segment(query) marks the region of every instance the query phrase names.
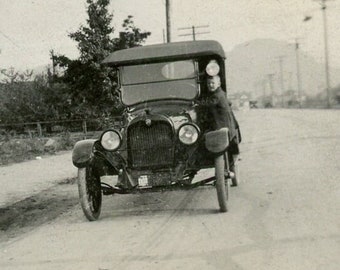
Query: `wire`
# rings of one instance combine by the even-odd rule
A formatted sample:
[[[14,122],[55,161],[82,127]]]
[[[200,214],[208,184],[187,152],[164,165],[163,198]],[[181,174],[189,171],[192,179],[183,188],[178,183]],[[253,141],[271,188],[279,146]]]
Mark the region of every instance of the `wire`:
[[[19,48],[21,47],[17,45],[10,37],[5,34],[0,30],[0,33],[8,40],[18,48]]]

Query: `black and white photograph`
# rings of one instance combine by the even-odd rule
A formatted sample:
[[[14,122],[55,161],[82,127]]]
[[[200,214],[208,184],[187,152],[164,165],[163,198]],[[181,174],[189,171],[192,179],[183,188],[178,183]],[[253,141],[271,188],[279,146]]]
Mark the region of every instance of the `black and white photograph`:
[[[340,0],[332,0],[65,0],[0,0],[0,270],[154,270],[338,270],[340,262]]]

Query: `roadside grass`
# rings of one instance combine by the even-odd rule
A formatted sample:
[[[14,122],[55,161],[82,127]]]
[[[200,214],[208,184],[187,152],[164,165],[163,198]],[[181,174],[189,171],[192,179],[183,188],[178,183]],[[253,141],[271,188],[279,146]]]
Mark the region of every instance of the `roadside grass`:
[[[50,138],[19,138],[9,137],[3,138],[0,142],[0,166],[35,159],[40,156],[47,155],[52,155],[60,151],[67,150],[71,150],[78,139],[72,137],[70,133],[66,132]]]

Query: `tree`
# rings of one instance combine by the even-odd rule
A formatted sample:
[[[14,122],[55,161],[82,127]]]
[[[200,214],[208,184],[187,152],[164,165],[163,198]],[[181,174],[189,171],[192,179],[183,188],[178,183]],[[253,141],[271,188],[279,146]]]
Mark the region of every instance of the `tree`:
[[[17,81],[19,77],[19,72],[15,71],[15,70],[13,67],[9,69],[2,69],[1,71],[1,75],[2,73],[5,77],[2,80],[3,83],[6,84],[13,83]]]
[[[40,75],[33,77],[32,71],[18,72],[11,68],[10,70],[2,72],[5,77],[3,80],[4,83],[0,84],[0,122],[4,123],[25,122],[30,122],[57,119],[67,119],[69,114],[67,99],[69,98],[64,84],[56,84],[50,85],[48,79],[48,75]]]
[[[144,43],[148,36],[151,35],[151,32],[142,32],[139,28],[135,26],[133,19],[133,16],[129,15],[123,22],[122,27],[124,27],[124,31],[120,32],[120,37],[116,39],[115,40],[115,50],[125,49],[128,48],[140,46]]]
[[[108,11],[108,6],[111,0],[86,0],[88,5],[87,10],[88,18],[85,25],[81,25],[77,31],[69,34],[69,37],[77,42],[80,55],[78,59],[72,60],[63,55],[52,55],[54,63],[65,70],[63,75],[56,79],[67,84],[70,90],[70,96],[75,107],[73,111],[75,116],[79,115],[92,117],[96,117],[110,114],[113,108],[116,104],[112,91],[116,86],[117,77],[115,72],[110,68],[100,65],[104,58],[114,51],[119,49],[140,46],[151,33],[149,32],[143,32],[135,26],[131,16],[124,20],[123,24],[124,30],[117,39],[113,37],[114,32],[114,28],[110,26],[113,16]]]
[[[111,36],[114,32],[114,28],[110,26],[111,20],[112,22],[113,15],[108,13],[107,7],[111,0],[87,0],[88,5],[87,12],[89,18],[87,20],[87,26],[80,26],[79,30],[68,35],[78,43],[78,48],[80,52],[80,60],[84,63],[92,62],[93,63],[100,63],[109,53],[113,51],[114,47],[113,40]]]

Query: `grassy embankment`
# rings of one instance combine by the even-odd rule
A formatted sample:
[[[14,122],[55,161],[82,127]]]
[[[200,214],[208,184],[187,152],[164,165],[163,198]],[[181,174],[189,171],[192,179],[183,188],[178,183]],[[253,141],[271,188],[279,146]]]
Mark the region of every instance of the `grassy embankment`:
[[[9,137],[3,138],[0,142],[0,166],[15,163],[21,162],[27,160],[35,159],[40,156],[54,154],[59,151],[67,150],[71,150],[77,140],[76,138],[72,138],[69,133],[64,133],[52,138],[13,138]],[[50,139],[51,144],[46,144]]]

